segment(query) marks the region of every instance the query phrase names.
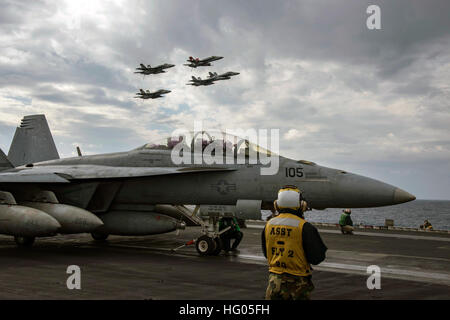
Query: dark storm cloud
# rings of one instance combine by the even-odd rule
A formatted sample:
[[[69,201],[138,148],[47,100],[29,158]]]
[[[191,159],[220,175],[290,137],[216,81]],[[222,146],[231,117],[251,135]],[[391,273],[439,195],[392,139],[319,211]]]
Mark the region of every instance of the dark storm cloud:
[[[269,54],[277,56],[326,60],[336,60],[363,64],[377,62],[380,66],[388,64],[383,70],[399,70],[409,65],[413,60],[416,53],[421,50],[416,44],[428,43],[447,35],[450,28],[450,22],[447,14],[449,7],[447,0],[426,2],[420,1],[362,1],[356,0],[343,2],[315,1],[287,1],[279,2],[259,1],[229,1],[221,3],[214,2],[190,1],[190,5],[183,9],[168,2],[164,2],[156,9],[146,11],[156,19],[155,25],[162,26],[162,30],[168,30],[166,43],[185,48],[192,51],[205,51],[212,42],[223,49],[227,47],[234,52],[240,50],[244,52],[252,48],[245,46],[230,45],[230,42],[215,43],[215,37],[221,40],[227,37],[225,30],[220,27],[220,21],[228,21],[232,27],[243,35],[234,34],[235,44],[252,43],[245,35],[250,34],[258,39],[258,50],[261,55]],[[378,4],[382,11],[382,32],[372,32],[365,27],[367,16],[364,11],[371,4]]]

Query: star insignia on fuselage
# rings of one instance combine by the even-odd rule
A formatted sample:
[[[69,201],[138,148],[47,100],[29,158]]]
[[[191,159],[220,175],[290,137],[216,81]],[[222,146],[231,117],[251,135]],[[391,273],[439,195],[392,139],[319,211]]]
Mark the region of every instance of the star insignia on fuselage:
[[[211,185],[211,189],[215,190],[219,193],[223,195],[225,195],[232,191],[235,191],[236,189],[236,184],[232,183],[229,183],[225,180],[221,180],[216,184]]]

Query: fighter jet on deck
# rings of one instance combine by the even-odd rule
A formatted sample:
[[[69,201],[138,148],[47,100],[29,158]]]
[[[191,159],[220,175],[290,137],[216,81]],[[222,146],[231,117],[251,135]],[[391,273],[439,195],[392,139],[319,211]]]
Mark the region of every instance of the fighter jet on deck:
[[[155,67],[151,67],[150,65],[145,66],[144,64],[140,64],[140,67],[136,68],[137,72],[134,72],[134,73],[146,75],[164,73],[166,73],[165,69],[171,68],[175,66],[175,65],[166,63]]]
[[[104,240],[110,235],[147,235],[170,232],[184,227],[181,218],[188,223],[193,221],[202,226],[202,235],[194,242],[200,255],[219,254],[221,246],[217,231],[217,209],[229,207],[238,219],[261,219],[261,209],[272,209],[279,189],[285,185],[295,185],[303,191],[303,197],[308,203],[309,207],[314,209],[374,207],[398,204],[414,200],[414,196],[394,186],[369,178],[341,170],[324,167],[308,161],[282,157],[243,138],[204,130],[168,138],[159,142],[149,143],[133,150],[106,154],[78,156],[70,158],[60,159],[44,115],[25,116],[16,131],[7,157],[0,150],[0,234],[13,235],[18,245],[32,246],[35,237],[51,236],[57,233],[81,233],[90,232],[95,240]],[[266,159],[276,162],[274,174],[264,175],[261,170],[273,166]],[[211,164],[209,155],[222,162]],[[189,210],[184,204],[197,206],[195,210]],[[180,156],[185,160],[178,162]]]
[[[138,89],[141,91],[135,94],[137,95],[133,98],[148,99],[154,99],[163,97],[163,94],[166,94],[172,92],[169,90],[161,89],[154,92],[150,92],[149,90],[144,91],[143,89]]]
[[[232,79],[230,78],[233,76],[235,76],[241,74],[237,72],[232,72],[230,71],[219,75],[215,72],[209,72],[209,78],[214,77],[216,78],[215,81],[224,80]]]
[[[214,81],[218,79],[217,78],[216,76],[211,76],[205,79],[201,79],[200,77],[197,78],[193,76],[189,83],[185,84],[187,85],[198,86],[208,86],[214,84]]]
[[[223,59],[223,57],[217,56],[213,56],[203,59],[196,58],[190,57],[187,60],[188,64],[184,64],[184,65],[189,67],[194,68],[201,66],[211,66],[211,62]]]

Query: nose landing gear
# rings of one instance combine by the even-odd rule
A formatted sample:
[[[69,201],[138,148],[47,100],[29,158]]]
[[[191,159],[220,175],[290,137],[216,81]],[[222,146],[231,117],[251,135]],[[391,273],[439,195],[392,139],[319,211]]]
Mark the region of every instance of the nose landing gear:
[[[173,252],[181,248],[195,243],[196,249],[199,255],[204,256],[210,256],[219,255],[223,248],[223,244],[220,235],[228,230],[232,227],[228,227],[218,232],[218,224],[220,216],[219,214],[210,213],[206,216],[199,217],[198,215],[200,207],[198,204],[195,209],[192,211],[183,206],[175,206],[181,214],[187,217],[201,226],[201,231],[202,235],[198,238],[187,243],[177,248],[173,249]]]
[[[216,250],[216,244],[213,238],[209,237],[210,236],[203,235],[196,240],[196,249],[199,254],[203,256],[210,255],[211,255],[212,252]]]

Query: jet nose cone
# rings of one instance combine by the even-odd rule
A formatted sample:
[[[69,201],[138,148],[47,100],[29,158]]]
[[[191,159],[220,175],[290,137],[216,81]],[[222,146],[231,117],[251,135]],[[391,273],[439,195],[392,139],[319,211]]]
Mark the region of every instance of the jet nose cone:
[[[396,188],[394,192],[394,202],[398,204],[407,202],[415,200],[416,198],[415,196],[399,188]]]
[[[416,197],[401,189],[383,182],[356,174],[337,172],[337,177],[333,190],[335,201],[340,205],[336,207],[349,208],[353,208],[374,207],[394,205],[414,200]]]

